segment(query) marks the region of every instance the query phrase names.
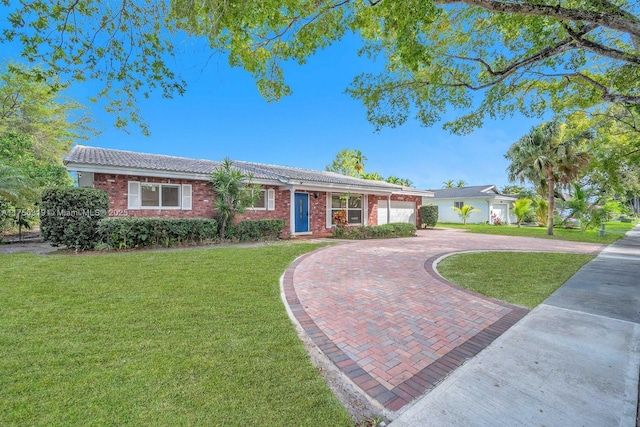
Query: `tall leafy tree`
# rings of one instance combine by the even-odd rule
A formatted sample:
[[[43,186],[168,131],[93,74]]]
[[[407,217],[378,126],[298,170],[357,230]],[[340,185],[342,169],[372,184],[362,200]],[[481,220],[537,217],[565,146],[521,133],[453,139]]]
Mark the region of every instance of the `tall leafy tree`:
[[[21,44],[24,59],[45,64],[48,73],[68,75],[78,80],[99,79],[105,81],[99,95],[111,99],[108,108],[120,114],[117,124],[125,125],[127,119],[140,120],[135,99],[157,89],[166,97],[183,93],[186,84],[171,67],[181,33],[206,38],[213,50],[227,51],[230,65],[243,67],[255,78],[259,91],[270,101],[291,93],[284,79],[282,64],[292,61],[302,64],[313,54],[353,32],[364,42],[361,54],[377,58],[384,66],[383,72],[357,75],[348,92],[364,102],[369,120],[377,126],[397,126],[412,116],[425,125],[433,125],[453,104],[470,112],[446,124],[446,128],[464,134],[481,125],[486,117],[502,118],[519,111],[528,116],[538,116],[549,109],[559,112],[608,103],[630,106],[640,106],[638,79],[640,56],[636,47],[640,33],[640,3],[630,0],[465,0],[345,1],[305,0],[249,2],[229,2],[225,0],[146,0],[134,2],[93,2],[88,0],[60,1],[5,2],[9,14],[0,21],[0,42]]]
[[[512,185],[506,185],[502,188],[501,192],[504,194],[518,195],[525,191],[525,187],[518,185],[510,184]]]
[[[34,138],[25,134],[20,134],[13,132],[8,132],[4,134],[0,134],[0,162],[11,166],[26,177],[35,194],[40,190],[49,187],[61,187],[73,185],[73,181],[62,161],[62,156],[41,156],[39,150],[35,147]]]
[[[626,205],[630,205],[635,212],[640,212],[640,138],[636,135],[640,127],[640,118],[633,108],[614,105],[595,112],[589,118],[589,123],[596,131],[596,138],[589,146],[592,156],[592,160],[586,175],[585,183],[600,197],[617,200]]]
[[[574,134],[567,130],[567,125],[558,121],[551,121],[534,128],[517,142],[512,145],[505,157],[512,162],[507,170],[510,181],[522,182],[529,181],[535,185],[539,184],[542,178],[546,181],[548,208],[547,235],[553,235],[553,218],[555,206],[555,191],[558,186],[566,186],[582,174],[587,166],[589,158],[588,152],[580,150],[585,141],[593,139],[594,135],[590,130]]]
[[[65,96],[65,89],[69,86],[56,77],[47,77],[41,67],[30,68],[11,62],[0,76],[0,137],[10,134],[29,139],[29,151],[37,159],[61,163],[61,157],[68,152],[72,144],[79,139],[86,139],[95,134],[91,126],[91,118],[83,105]]]
[[[346,148],[338,152],[331,164],[326,166],[326,170],[342,174],[348,176],[359,177],[363,171],[365,163],[367,159],[360,150],[354,150]]]
[[[365,163],[367,159],[359,149],[353,150],[346,148],[338,153],[330,165],[326,165],[326,170],[349,176],[370,180],[378,180],[409,187],[413,185],[409,179],[392,176],[387,177],[386,179],[377,172],[370,173],[365,171]]]
[[[236,216],[245,212],[247,208],[253,206],[259,197],[260,186],[250,184],[253,176],[245,174],[240,170],[233,166],[233,162],[226,157],[211,175],[211,180],[215,194],[215,207],[220,229],[220,238],[224,240],[226,231],[228,225],[232,224]]]

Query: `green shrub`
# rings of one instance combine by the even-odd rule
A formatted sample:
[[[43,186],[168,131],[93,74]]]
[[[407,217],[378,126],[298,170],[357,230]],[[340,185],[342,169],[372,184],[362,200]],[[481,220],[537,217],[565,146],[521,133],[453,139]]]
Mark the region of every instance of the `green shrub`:
[[[99,221],[107,216],[109,199],[107,193],[99,189],[87,188],[56,188],[43,191],[40,222],[42,237],[54,246],[62,245],[71,248],[84,250],[93,248],[99,240],[98,227]]]
[[[415,236],[417,229],[415,225],[406,223],[392,223],[376,226],[348,227],[344,229],[337,227],[332,230],[334,238],[339,238],[359,240],[360,239],[375,239],[401,237],[406,237]]]
[[[423,206],[420,206],[419,211],[420,220],[421,224],[421,228],[431,228],[435,227],[438,221],[438,217],[439,213],[437,205],[427,205]]]
[[[181,245],[197,244],[217,240],[218,225],[216,220],[212,219],[188,218],[150,218],[120,217],[103,219],[99,225],[99,231],[101,238],[101,247],[120,249],[142,247],[167,247]]]
[[[236,224],[232,225],[227,228],[226,235],[230,240],[242,242],[250,241],[273,240],[277,240],[280,236],[285,226],[285,221],[281,219],[266,219],[262,220],[247,220],[241,221]]]

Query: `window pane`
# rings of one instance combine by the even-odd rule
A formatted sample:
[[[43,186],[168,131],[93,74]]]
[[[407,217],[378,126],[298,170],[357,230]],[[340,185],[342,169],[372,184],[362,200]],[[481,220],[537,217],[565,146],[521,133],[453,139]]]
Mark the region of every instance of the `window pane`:
[[[175,186],[166,186],[162,185],[162,207],[179,207],[179,187]]]
[[[159,207],[159,186],[150,184],[141,184],[142,203],[141,204],[142,206],[155,207]]]
[[[358,196],[352,196],[354,197],[349,197],[349,208],[361,208],[362,198]]]
[[[341,195],[332,195],[332,208],[345,208],[346,206],[346,201],[339,196]]]
[[[360,210],[349,210],[348,213],[348,220],[349,224],[361,224],[362,222],[362,211]]]
[[[254,208],[266,208],[266,190],[260,190],[259,198],[257,200],[254,205]]]

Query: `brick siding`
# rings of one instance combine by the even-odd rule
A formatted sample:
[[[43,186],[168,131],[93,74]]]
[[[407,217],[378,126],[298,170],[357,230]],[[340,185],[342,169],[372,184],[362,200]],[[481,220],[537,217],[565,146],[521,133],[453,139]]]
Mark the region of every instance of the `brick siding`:
[[[214,218],[214,212],[213,203],[214,195],[210,182],[206,181],[160,178],[125,175],[101,174],[97,173],[94,176],[94,187],[106,191],[109,196],[110,215],[115,216],[156,217],[171,218]],[[170,209],[128,209],[128,181],[168,184],[192,184],[192,210]]]
[[[131,175],[122,175],[94,173],[94,187],[106,191],[109,196],[110,215],[115,216],[155,217],[174,218],[215,218],[214,199],[214,193],[210,182],[193,180],[146,177]],[[164,184],[192,184],[192,210],[170,209],[128,209],[128,181],[146,182]],[[274,210],[247,210],[244,214],[236,216],[236,221],[266,219],[285,219],[285,226],[282,237],[290,237],[291,222],[290,218],[291,200],[290,190],[283,190],[275,186],[263,186],[264,189],[273,189],[275,193],[275,199]],[[314,234],[325,234],[331,232],[331,228],[326,227],[327,217],[327,192],[295,191],[299,193],[309,193],[309,231]],[[386,200],[386,196],[380,196],[368,195],[368,225],[377,225],[377,208],[379,200]],[[420,224],[417,207],[421,205],[421,197],[413,196],[393,195],[390,200],[397,201],[411,201],[416,203],[416,226]]]

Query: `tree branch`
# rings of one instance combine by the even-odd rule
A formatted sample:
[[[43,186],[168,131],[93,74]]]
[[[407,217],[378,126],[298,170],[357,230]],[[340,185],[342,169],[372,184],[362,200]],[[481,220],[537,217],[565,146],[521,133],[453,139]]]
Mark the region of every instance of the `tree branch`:
[[[457,59],[476,62],[482,65],[489,74],[496,77],[501,77],[492,83],[488,84],[489,86],[500,82],[517,70],[542,60],[575,48],[575,41],[570,37],[562,40],[553,46],[547,47],[528,57],[512,64],[507,67],[500,70],[494,70],[489,63],[480,58],[476,58],[456,56],[448,56]],[[590,24],[583,27],[574,34],[578,37],[581,37],[597,28],[596,24]],[[478,89],[484,88],[488,85],[484,85]]]
[[[610,92],[608,88],[603,85],[590,77],[578,72],[572,75],[568,75],[569,78],[574,76],[579,78],[593,86],[602,92],[602,98],[604,101],[621,104],[627,104],[640,105],[640,96],[636,95],[629,95],[615,94]]]
[[[640,37],[640,22],[636,19],[631,19],[628,14],[621,13],[618,7],[618,13],[608,13],[590,10],[564,8],[559,5],[554,5],[538,4],[520,1],[482,0],[434,0],[434,3],[442,5],[461,4],[478,7],[491,11],[512,14],[516,14],[549,17],[554,17],[563,20],[577,22],[589,22],[601,26],[626,33],[636,37]]]
[[[612,48],[607,47],[593,41],[584,38],[563,21],[562,24],[563,27],[574,41],[579,45],[590,51],[599,55],[622,61],[640,65],[640,56],[635,55]]]

